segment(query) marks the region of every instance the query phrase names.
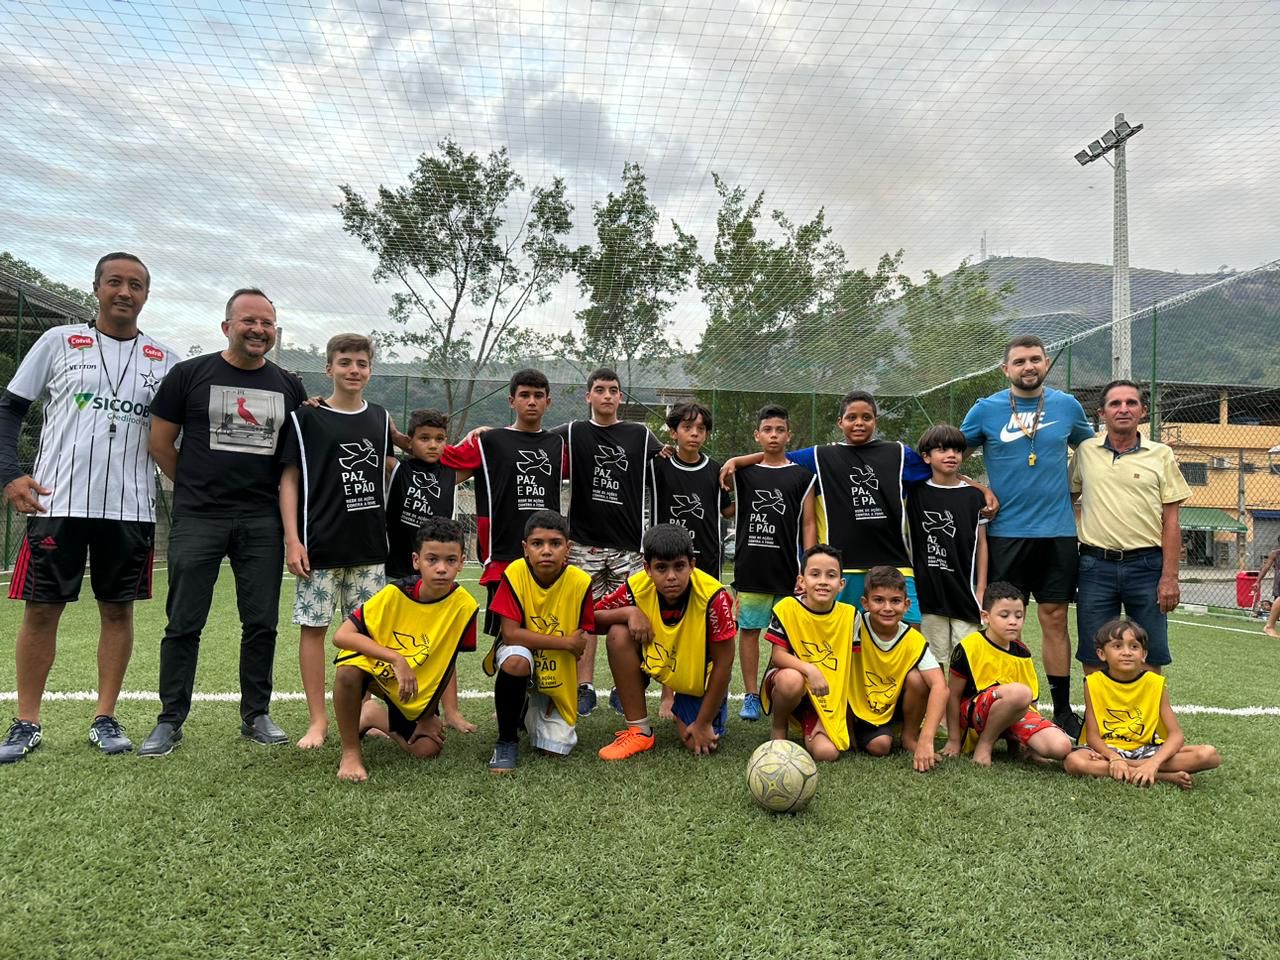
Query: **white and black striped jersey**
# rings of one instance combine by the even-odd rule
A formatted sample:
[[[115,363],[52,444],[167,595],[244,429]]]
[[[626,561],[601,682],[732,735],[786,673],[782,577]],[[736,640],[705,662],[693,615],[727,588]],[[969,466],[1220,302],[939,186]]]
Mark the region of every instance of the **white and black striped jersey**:
[[[360,411],[341,411],[325,406],[303,406],[293,411],[282,445],[281,462],[298,465],[301,471],[298,510],[298,530],[312,568],[320,569],[384,563],[387,554],[386,505],[386,459],[392,451],[389,416],[384,408],[367,402]]]
[[[151,402],[160,383],[177,359],[172,348],[139,331],[135,338],[118,341],[86,323],[62,325],[47,330],[24,357],[8,387],[10,393],[33,402],[45,396],[40,444],[32,474],[35,481],[53,491],[41,500],[51,517],[73,517],[155,522],[155,466],[148,452]]]

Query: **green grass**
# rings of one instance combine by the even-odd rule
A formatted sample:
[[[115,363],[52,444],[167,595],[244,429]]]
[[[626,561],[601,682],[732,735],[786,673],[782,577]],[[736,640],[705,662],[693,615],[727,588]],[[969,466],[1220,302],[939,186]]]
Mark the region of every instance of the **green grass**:
[[[928,776],[915,775],[902,755],[877,762],[858,755],[822,769],[815,803],[803,816],[769,816],[751,805],[741,778],[747,758],[766,730],[733,719],[719,755],[696,760],[679,750],[669,726],[659,725],[659,749],[630,763],[606,766],[593,755],[616,727],[607,706],[580,724],[581,747],[567,761],[528,757],[512,778],[494,778],[484,770],[494,734],[490,702],[470,700],[462,708],[481,728],[468,738],[452,733],[440,760],[418,764],[383,742],[365,748],[373,780],[361,788],[336,783],[337,745],[312,753],[241,743],[235,703],[196,703],[180,750],[163,761],[97,757],[83,741],[92,703],[54,702],[45,705],[45,745],[27,761],[0,771],[0,957],[510,957],[517,958],[784,957],[1266,957],[1280,955],[1276,754],[1280,717],[1185,716],[1189,740],[1218,744],[1225,766],[1199,778],[1192,793],[1069,780],[1059,773],[1001,761],[989,772],[955,760]],[[1174,628],[1174,702],[1222,706],[1273,705],[1273,646],[1260,636],[1181,626]],[[198,690],[235,691],[238,632],[229,575],[224,571],[203,645]],[[68,609],[50,689],[68,691],[94,687],[95,607],[83,602]],[[163,604],[138,606],[137,646],[126,687],[155,689]],[[293,586],[285,583],[276,689],[298,691],[294,628],[287,625]],[[119,714],[137,740],[149,730],[158,705],[127,700]],[[294,735],[305,727],[304,705],[286,701],[272,713]],[[461,667],[463,689],[489,689],[475,656]],[[5,603],[0,618],[12,637],[22,608]],[[13,689],[12,659],[0,661],[0,688]]]

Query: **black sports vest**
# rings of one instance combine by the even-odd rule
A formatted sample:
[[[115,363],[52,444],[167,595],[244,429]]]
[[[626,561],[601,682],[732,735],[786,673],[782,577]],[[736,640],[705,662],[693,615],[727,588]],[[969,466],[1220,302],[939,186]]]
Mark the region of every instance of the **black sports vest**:
[[[618,422],[604,428],[589,421],[573,421],[567,426],[570,457],[570,496],[569,515],[572,539],[577,544],[635,551],[640,551],[644,511],[645,469],[653,438],[647,428],[638,423]]]
[[[412,458],[399,461],[390,480],[387,502],[388,553],[386,567],[388,579],[399,579],[417,574],[411,564],[413,534],[427,518],[435,516],[450,518],[454,517],[456,476],[455,470],[440,463],[431,463]]]
[[[720,580],[721,552],[721,491],[719,483],[720,464],[705,455],[699,464],[691,466],[675,459],[659,456],[650,460],[649,471],[653,524],[675,523],[684,526],[692,537],[695,553],[695,567]]]
[[[793,592],[798,573],[801,548],[801,513],[804,499],[813,483],[813,475],[805,468],[790,464],[774,467],[761,464],[744,467],[735,471],[736,521],[735,589],[740,591],[789,595]]]
[[[480,553],[495,561],[509,561],[521,557],[525,521],[537,510],[549,510],[559,513],[562,476],[563,440],[559,435],[544,430],[533,433],[504,428],[485,431],[479,438],[482,465],[479,477],[483,482],[483,502],[487,505],[489,519],[489,550]]]
[[[913,556],[912,568],[914,572],[921,612],[978,623],[980,619],[980,605],[974,591],[976,578],[977,529],[985,498],[979,490],[966,484],[945,488],[925,482],[913,488],[907,506]]]
[[[841,551],[844,570],[865,569],[877,565],[909,567],[911,563],[905,527],[902,476],[906,449],[896,441],[874,440],[861,446],[841,443],[815,447],[820,500],[819,537]]]

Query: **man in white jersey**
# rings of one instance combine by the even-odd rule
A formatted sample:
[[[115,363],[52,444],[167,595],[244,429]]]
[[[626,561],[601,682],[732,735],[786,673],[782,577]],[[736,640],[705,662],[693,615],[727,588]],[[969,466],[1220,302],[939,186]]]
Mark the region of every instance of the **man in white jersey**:
[[[133,746],[113,714],[133,645],[133,601],[150,598],[155,514],[155,466],[148,452],[151,398],[176,358],[172,348],[140,332],[136,321],[149,295],[150,273],[135,255],[119,252],[106,255],[96,265],[93,287],[100,308],[95,322],[62,325],[46,331],[26,355],[0,400],[0,481],[10,505],[29,518],[27,532],[15,563],[8,596],[26,603],[16,643],[17,714],[0,749],[0,764],[19,761],[41,744],[40,704],[55,654],[57,629],[65,604],[78,599],[87,560],[100,615],[98,699],[88,741],[104,754],[127,753]],[[17,442],[22,420],[34,400],[47,396],[38,455],[30,476],[19,466]]]

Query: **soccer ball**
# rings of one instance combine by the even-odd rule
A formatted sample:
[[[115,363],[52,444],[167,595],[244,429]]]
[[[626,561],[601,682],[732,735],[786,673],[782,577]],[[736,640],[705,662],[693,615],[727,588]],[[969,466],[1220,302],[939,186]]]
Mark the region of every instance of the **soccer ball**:
[[[815,793],[817,784],[817,769],[814,760],[800,745],[788,740],[769,740],[759,746],[753,753],[748,763],[746,775],[747,783],[754,800],[761,806],[773,812],[799,812],[806,808]]]

